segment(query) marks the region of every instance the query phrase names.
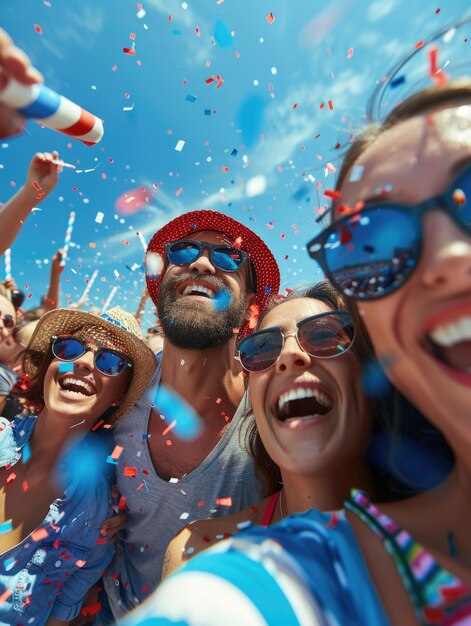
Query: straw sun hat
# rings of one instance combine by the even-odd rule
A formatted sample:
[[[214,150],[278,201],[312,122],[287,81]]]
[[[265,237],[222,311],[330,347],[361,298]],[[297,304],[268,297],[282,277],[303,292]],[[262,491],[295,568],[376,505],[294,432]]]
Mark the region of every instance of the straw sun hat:
[[[55,309],[43,315],[39,321],[29,343],[24,364],[25,373],[32,377],[38,372],[38,366],[33,362],[31,353],[46,353],[51,343],[52,336],[70,334],[80,329],[87,328],[103,328],[109,333],[116,350],[124,354],[131,359],[133,363],[131,383],[124,401],[116,410],[113,416],[114,424],[131,409],[142,394],[150,381],[156,368],[156,361],[153,351],[143,342],[141,330],[134,316],[119,307],[115,307],[98,316],[84,311],[69,309]]]

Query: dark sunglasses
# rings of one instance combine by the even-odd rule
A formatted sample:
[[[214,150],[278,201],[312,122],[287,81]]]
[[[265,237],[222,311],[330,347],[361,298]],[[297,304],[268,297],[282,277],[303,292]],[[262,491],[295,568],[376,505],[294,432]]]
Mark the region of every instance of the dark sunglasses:
[[[10,291],[10,293],[11,301],[15,309],[17,309],[21,307],[25,299],[25,295],[23,291],[16,289],[14,289]]]
[[[125,356],[118,352],[110,349],[103,348],[94,352],[94,363],[96,368],[103,374],[107,376],[116,376],[120,374],[129,367],[132,367],[132,363]],[[52,349],[53,354],[57,359],[67,362],[74,361],[89,351],[93,351],[93,348],[87,345],[79,339],[73,337],[53,336]]]
[[[420,259],[423,235],[423,216],[427,211],[439,209],[446,211],[450,217],[467,235],[471,235],[471,167],[469,164],[449,186],[444,193],[415,205],[404,205],[388,201],[366,203],[359,212],[342,217],[307,244],[308,255],[317,261],[330,281],[348,297],[361,301],[379,299],[392,293],[403,285],[412,274]]]
[[[181,266],[188,265],[192,263],[200,257],[206,248],[209,250],[209,257],[212,264],[216,268],[226,272],[236,272],[242,267],[248,256],[244,250],[234,247],[200,241],[186,240],[181,240],[171,243],[167,243],[165,247],[168,260],[171,264]]]
[[[12,315],[8,314],[3,315],[0,311],[0,318],[2,321],[5,328],[10,329],[14,328],[16,321]]]
[[[318,358],[332,358],[340,356],[349,350],[353,343],[355,334],[350,315],[344,311],[330,311],[307,318],[298,323],[295,335],[300,348],[311,356]],[[254,332],[242,340],[238,346],[237,358],[245,370],[249,372],[262,372],[274,366],[280,357],[286,337],[291,335],[284,335],[280,328],[269,328]]]

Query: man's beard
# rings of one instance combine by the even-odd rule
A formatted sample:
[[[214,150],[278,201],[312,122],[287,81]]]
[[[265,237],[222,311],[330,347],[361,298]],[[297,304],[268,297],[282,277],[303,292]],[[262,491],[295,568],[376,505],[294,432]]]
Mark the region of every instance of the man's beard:
[[[229,304],[218,311],[217,303],[223,300],[216,298],[209,302],[192,301],[190,298],[176,299],[177,285],[184,281],[197,281],[199,277],[192,273],[184,273],[177,276],[163,278],[159,291],[159,296],[157,309],[159,318],[165,338],[174,346],[182,349],[201,350],[222,346],[234,336],[234,329],[238,329],[243,323],[247,306],[247,295],[245,290],[241,291],[240,298],[236,300],[223,282],[216,276],[204,276],[204,284],[213,290],[215,294],[228,295]]]

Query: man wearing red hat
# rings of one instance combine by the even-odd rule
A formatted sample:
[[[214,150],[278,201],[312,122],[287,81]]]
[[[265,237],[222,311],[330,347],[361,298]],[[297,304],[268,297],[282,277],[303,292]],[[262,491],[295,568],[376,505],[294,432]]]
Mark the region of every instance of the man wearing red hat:
[[[164,556],[168,543],[181,528],[193,519],[223,515],[240,510],[259,500],[261,495],[251,459],[245,447],[245,433],[249,420],[243,419],[251,411],[242,373],[235,356],[237,339],[250,332],[269,297],[279,290],[279,269],[272,254],[264,242],[248,228],[228,216],[212,211],[195,211],[178,217],[159,230],[150,241],[146,256],[146,276],[148,291],[158,310],[164,337],[164,345],[156,375],[148,389],[127,417],[115,430],[115,443],[123,448],[117,471],[118,492],[125,498],[128,514],[125,531],[117,546],[116,556],[106,573],[104,581],[114,618],[118,618],[148,596],[160,582]],[[194,414],[200,417],[197,423],[191,438],[181,429],[181,423]]]

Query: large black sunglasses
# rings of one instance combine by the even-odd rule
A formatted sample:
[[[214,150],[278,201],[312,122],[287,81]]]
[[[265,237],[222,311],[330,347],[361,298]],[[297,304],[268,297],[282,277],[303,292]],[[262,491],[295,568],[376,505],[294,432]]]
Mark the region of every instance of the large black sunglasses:
[[[239,270],[247,259],[248,255],[245,251],[235,247],[201,241],[187,240],[180,240],[165,244],[166,253],[168,260],[171,264],[180,266],[189,265],[199,258],[206,248],[209,250],[209,257],[212,264],[216,268],[226,272],[235,272]]]
[[[120,353],[111,349],[102,348],[94,352],[94,363],[96,368],[103,374],[107,376],[116,376],[120,374],[128,368],[132,367],[132,363],[127,357]],[[74,337],[62,336],[53,336],[52,349],[53,355],[58,359],[65,362],[75,361],[89,351],[93,351],[92,347],[86,345],[86,343]]]
[[[362,301],[378,299],[386,296],[398,289],[409,279],[420,259],[422,249],[423,227],[423,217],[426,212],[438,209],[445,211],[467,235],[471,235],[471,165],[468,165],[449,186],[444,193],[415,205],[404,205],[388,201],[366,203],[359,212],[342,217],[308,243],[307,247],[309,256],[317,261],[330,281],[348,297]]]
[[[322,359],[338,357],[347,352],[352,346],[355,334],[350,315],[344,311],[331,311],[309,317],[298,323],[295,335],[300,348],[311,356]],[[274,366],[281,355],[286,337],[293,334],[284,334],[280,328],[276,327],[253,332],[239,343],[236,357],[247,372],[262,372]]]

